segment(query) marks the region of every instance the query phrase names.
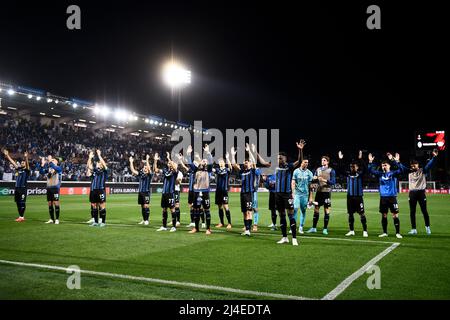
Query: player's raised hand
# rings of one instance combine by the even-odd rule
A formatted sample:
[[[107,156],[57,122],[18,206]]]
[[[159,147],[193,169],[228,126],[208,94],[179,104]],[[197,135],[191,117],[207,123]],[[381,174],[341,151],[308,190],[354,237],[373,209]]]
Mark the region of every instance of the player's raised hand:
[[[438,149],[433,149],[432,153],[431,153],[433,157],[436,157],[438,154]]]
[[[394,158],[393,158],[396,162],[400,162],[400,154],[398,153],[396,153]]]
[[[193,150],[191,145],[190,144],[187,148],[186,152],[188,153],[186,154],[191,154]]]
[[[301,141],[297,142],[296,143],[298,149],[303,149],[306,144],[306,141],[304,139],[300,139],[300,140]]]
[[[369,153],[368,155],[368,159],[371,164],[375,158],[372,154],[373,153]]]
[[[170,153],[166,151],[166,157],[170,162],[171,157],[170,159]]]
[[[229,159],[229,154],[230,153],[226,152],[225,157],[228,161]]]
[[[251,149],[253,153],[257,153],[256,145],[255,144],[251,144]]]
[[[160,157],[159,159],[159,154],[157,153],[155,153],[154,157],[154,161],[159,161]]]
[[[98,156],[101,156],[101,150],[97,149],[96,152]]]
[[[338,157],[339,159],[343,159],[344,155],[343,155],[342,151],[339,151],[338,153]]]
[[[363,154],[362,150],[359,150],[358,155],[358,159],[362,159],[363,158]]]
[[[231,146],[230,152],[233,158],[235,156],[237,152],[234,146],[232,148]]]
[[[209,147],[209,145],[207,144],[204,145],[206,146],[202,149],[207,153],[209,153],[210,152]]]
[[[129,157],[129,162],[132,163],[133,163],[134,160],[132,156]]]
[[[388,152],[387,154],[386,154],[389,160],[392,161],[394,157],[393,156],[392,154]]]
[[[88,157],[89,155],[89,159],[91,159],[95,156],[94,155],[93,151],[90,151]]]
[[[248,143],[246,143],[245,150],[248,152],[250,152],[250,147]]]
[[[5,156],[8,156],[9,155],[9,151],[6,149],[4,149],[3,152]]]
[[[28,152],[24,152],[24,157],[27,158],[28,158]]]
[[[146,161],[148,162],[150,158],[150,156],[148,153],[146,156]]]

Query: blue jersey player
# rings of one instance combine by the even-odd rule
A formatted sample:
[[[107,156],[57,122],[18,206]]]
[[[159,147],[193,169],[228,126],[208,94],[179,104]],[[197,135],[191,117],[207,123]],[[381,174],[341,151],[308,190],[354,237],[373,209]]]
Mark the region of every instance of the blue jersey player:
[[[149,155],[146,155],[145,159],[144,164],[140,170],[136,170],[133,164],[134,160],[131,156],[129,159],[131,173],[136,176],[139,182],[138,203],[141,207],[142,221],[138,223],[142,225],[149,225],[150,208],[151,192],[151,182],[153,177],[153,173],[149,161]]]
[[[218,207],[219,211],[219,217],[220,223],[215,228],[220,228],[224,227],[224,208],[227,220],[227,225],[226,227],[229,231],[232,227],[231,222],[231,215],[228,204],[229,202],[228,192],[229,188],[229,177],[232,167],[229,157],[229,153],[226,153],[226,159],[227,163],[225,163],[224,159],[219,159],[217,167],[213,168],[216,178],[216,182],[215,203]]]
[[[60,188],[62,177],[62,168],[58,165],[58,161],[49,155],[46,160],[42,157],[39,172],[47,177],[47,199],[49,211],[50,219],[45,223],[50,224],[59,224],[60,208]]]
[[[24,160],[19,159],[17,162],[13,160],[9,154],[8,150],[3,150],[4,154],[6,158],[12,165],[15,169],[15,175],[16,179],[15,188],[15,200],[19,216],[15,221],[17,222],[21,222],[25,221],[24,215],[26,207],[27,189],[27,185],[28,179],[30,175],[30,170],[27,151],[24,154]]]
[[[275,173],[270,175],[263,175],[262,178],[264,182],[264,186],[269,192],[269,201],[268,206],[271,213],[271,217],[272,223],[268,226],[272,231],[276,230],[277,216],[276,207],[275,205],[276,177]]]
[[[106,227],[106,183],[108,176],[108,168],[106,163],[102,157],[100,150],[96,150],[96,157],[94,160],[94,153],[90,151],[87,166],[87,176],[91,178],[91,186],[90,191],[89,200],[91,204],[91,215],[93,213],[93,222],[89,225],[92,226]]]

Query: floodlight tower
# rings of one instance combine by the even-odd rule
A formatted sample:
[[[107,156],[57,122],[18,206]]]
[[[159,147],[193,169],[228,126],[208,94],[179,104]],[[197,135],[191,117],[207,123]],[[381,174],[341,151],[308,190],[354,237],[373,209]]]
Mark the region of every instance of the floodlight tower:
[[[162,73],[163,79],[166,84],[171,88],[172,92],[172,97],[175,91],[178,98],[178,121],[181,121],[181,93],[183,88],[191,83],[191,71],[187,70],[183,65],[177,62],[172,59],[172,60],[164,65]]]

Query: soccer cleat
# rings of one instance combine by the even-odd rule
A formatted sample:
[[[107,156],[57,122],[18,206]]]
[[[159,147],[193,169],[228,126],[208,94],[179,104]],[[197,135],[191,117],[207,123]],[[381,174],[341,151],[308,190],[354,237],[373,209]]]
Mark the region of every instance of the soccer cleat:
[[[91,223],[95,222],[94,218],[89,219],[91,220],[86,221],[87,224],[93,224]]]
[[[311,228],[306,232],[309,233],[316,233],[317,231],[317,229],[315,228]]]
[[[100,222],[99,227],[106,227],[106,223],[101,223]]]
[[[47,224],[52,224],[55,222],[51,219],[46,222],[44,223]]]
[[[298,230],[299,234],[304,234],[303,227],[301,226],[300,225]]]
[[[292,245],[294,246],[298,246],[298,243],[296,238],[293,238],[292,241]]]
[[[195,223],[192,222],[185,227],[195,227]]]
[[[204,223],[202,223],[201,228],[206,228],[206,224]]]
[[[382,238],[383,237],[388,237],[388,234],[387,233],[383,233],[378,236],[378,237]]]
[[[222,228],[224,225],[221,223],[218,224],[214,227],[218,228]]]
[[[367,231],[363,231],[363,237],[367,237],[366,238],[368,237],[368,232]]]
[[[281,240],[276,243],[279,244],[289,243],[289,239],[286,237],[282,237],[282,239]]]
[[[25,218],[21,217],[17,217],[19,218],[15,219],[16,222],[21,222],[25,221]]]
[[[272,231],[276,231],[277,229],[277,227],[275,225],[272,227],[271,228]]]
[[[143,220],[138,223],[140,225],[144,224],[144,220]]]
[[[241,232],[241,235],[246,236],[250,236],[250,231],[249,230],[245,230],[242,234]]]
[[[231,230],[232,226],[231,224],[228,224],[226,228],[227,230]]]
[[[205,233],[206,235],[210,235],[212,233],[210,229],[207,229]]]
[[[347,236],[354,236],[355,234],[356,233],[352,230],[349,231],[349,232],[344,235]]]
[[[272,228],[276,226],[272,223],[268,226],[268,228]]]
[[[257,225],[253,225],[252,230],[252,232],[257,232],[258,230],[258,226]]]
[[[178,220],[176,223],[176,227],[179,227],[181,224]]]
[[[171,227],[170,231],[168,232],[176,232],[177,231],[176,227]]]
[[[417,235],[417,230],[416,229],[412,229],[407,233],[410,235]]]
[[[162,226],[158,229],[156,230],[158,231],[167,231],[167,228],[163,226]]]
[[[145,222],[144,220],[144,225],[149,225],[149,221],[147,219]]]
[[[91,227],[95,227],[99,225],[99,224],[94,221],[94,222],[89,225]]]
[[[399,233],[397,233],[396,236],[396,238],[401,239],[403,238],[401,234]]]
[[[58,219],[56,220],[55,220],[54,224],[59,225],[59,223],[60,223]]]
[[[426,234],[429,235],[431,234],[431,230],[429,226],[427,226],[426,229]]]
[[[321,232],[325,235],[328,235],[328,230],[327,229],[323,229],[323,232]]]
[[[197,229],[195,228],[193,228],[193,229],[188,232],[188,233],[193,234],[193,233],[197,233]]]

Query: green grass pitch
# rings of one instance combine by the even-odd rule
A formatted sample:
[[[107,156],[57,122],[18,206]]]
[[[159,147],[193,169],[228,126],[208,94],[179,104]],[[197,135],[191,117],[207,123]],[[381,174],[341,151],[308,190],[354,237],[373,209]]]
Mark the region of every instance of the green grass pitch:
[[[365,194],[366,214],[368,218],[369,242],[364,242],[358,216],[355,222],[356,236],[349,241],[344,240],[348,228],[344,194],[333,194],[333,204],[328,237],[321,234],[299,236],[300,246],[275,244],[281,238],[280,231],[271,231],[266,227],[270,222],[270,215],[267,209],[268,193],[259,193],[260,229],[249,238],[241,236],[242,215],[239,211],[239,194],[230,194],[233,229],[229,231],[212,228],[213,234],[208,236],[203,233],[187,234],[189,219],[186,194],[182,194],[182,227],[175,233],[155,231],[161,224],[160,194],[152,195],[151,222],[149,226],[137,225],[141,217],[136,195],[110,195],[107,200],[108,224],[107,228],[91,228],[84,223],[89,217],[89,205],[86,196],[66,196],[61,199],[61,225],[46,225],[49,214],[44,196],[29,196],[27,202],[26,223],[15,223],[16,208],[12,197],[0,197],[0,261],[0,299],[264,299],[277,298],[276,294],[319,299],[325,296],[351,275],[390,246],[390,242],[400,242],[399,246],[376,263],[381,272],[381,289],[368,290],[366,283],[371,274],[364,273],[349,285],[336,299],[450,299],[450,224],[449,213],[450,197],[443,195],[428,195],[428,202],[433,232],[431,236],[425,235],[423,219],[419,209],[417,216],[419,236],[407,236],[410,227],[407,195],[399,195],[401,230],[404,238],[399,240],[394,237],[392,218],[389,218],[389,237],[380,240],[377,236],[381,232],[378,194]],[[65,286],[69,274],[63,271],[4,263],[4,260],[62,267],[76,265],[85,270],[172,281],[177,283],[150,282],[140,279],[119,278],[95,274],[81,274],[81,290],[70,290]],[[229,291],[179,283],[188,283],[238,289]],[[212,206],[212,225],[218,223],[217,207]],[[308,209],[306,227],[311,227],[312,211]],[[320,233],[323,222],[322,212],[318,227]],[[269,293],[269,296],[259,296],[253,292]]]

